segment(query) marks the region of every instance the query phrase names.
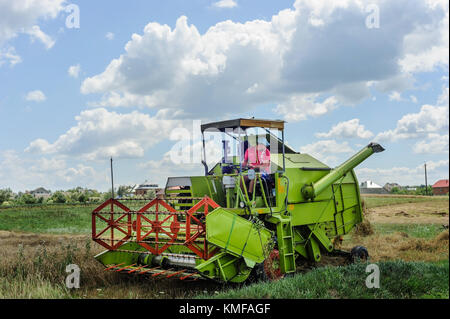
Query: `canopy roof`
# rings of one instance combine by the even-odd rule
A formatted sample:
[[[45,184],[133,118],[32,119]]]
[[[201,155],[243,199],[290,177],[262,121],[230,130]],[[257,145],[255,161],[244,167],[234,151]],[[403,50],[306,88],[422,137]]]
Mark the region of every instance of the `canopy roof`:
[[[284,130],[284,121],[280,120],[274,120],[256,119],[254,118],[248,119],[238,118],[240,119],[229,120],[209,123],[201,125],[201,133],[208,129],[213,128],[218,130],[222,132],[226,130],[224,129],[230,128],[234,129],[239,127],[245,130],[245,129],[253,127],[259,127],[276,129],[280,130]]]

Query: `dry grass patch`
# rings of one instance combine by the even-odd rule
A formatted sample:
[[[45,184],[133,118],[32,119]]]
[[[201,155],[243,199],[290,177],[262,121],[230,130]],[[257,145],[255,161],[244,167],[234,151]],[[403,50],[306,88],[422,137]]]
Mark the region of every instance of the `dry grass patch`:
[[[435,262],[449,258],[449,239],[448,231],[444,231],[433,238],[414,238],[403,232],[396,232],[392,234],[384,235],[376,233],[370,236],[361,236],[355,235],[348,241],[344,243],[344,249],[350,249],[357,244],[365,246],[368,249],[371,260],[375,262],[385,260],[396,260],[401,259],[407,261],[420,261]]]
[[[199,293],[206,293],[217,290],[217,284],[204,281],[189,283],[174,279],[161,280],[135,274],[135,275],[120,274],[116,272],[104,271],[104,267],[92,257],[103,250],[87,236],[52,235],[20,233],[0,231],[0,298],[141,298],[187,298]],[[76,264],[81,268],[80,280],[80,289],[67,290],[65,286],[66,270],[67,264]]]

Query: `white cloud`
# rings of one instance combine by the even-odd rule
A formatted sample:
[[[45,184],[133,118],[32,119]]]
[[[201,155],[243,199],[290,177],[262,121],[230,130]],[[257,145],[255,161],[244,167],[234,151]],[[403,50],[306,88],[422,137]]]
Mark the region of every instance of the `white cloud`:
[[[55,41],[49,36],[42,31],[39,26],[35,25],[25,32],[31,36],[32,41],[36,40],[36,39],[40,41],[45,45],[46,49],[49,49],[53,47],[55,43]]]
[[[328,133],[315,133],[316,137],[321,138],[359,138],[366,139],[371,138],[374,134],[368,130],[365,129],[364,125],[360,124],[358,119],[352,119],[352,120],[341,122],[332,127]]]
[[[221,0],[214,3],[213,4],[214,7],[221,8],[233,8],[237,6],[237,3],[235,1],[231,0]]]
[[[403,71],[413,73],[434,71],[437,67],[448,68],[449,61],[448,59],[449,41],[449,1],[440,1],[437,5],[429,1],[430,7],[435,9],[440,8],[442,9],[436,18],[430,24],[424,25],[417,25],[415,31],[408,35],[404,39],[404,46],[406,55],[398,62]]]
[[[127,114],[121,114],[114,112],[110,112],[102,108],[84,111],[79,115],[75,117],[77,124],[60,136],[53,144],[43,139],[37,139],[31,142],[25,151],[34,153],[67,155],[80,157],[86,160],[101,160],[112,156],[116,158],[138,158],[144,156],[145,151],[170,135],[172,128],[181,126],[182,122],[174,120],[162,120],[156,117],[151,117],[146,114],[135,111]]]
[[[107,178],[107,174],[97,172],[94,168],[84,164],[68,165],[65,159],[58,157],[54,157],[48,158],[44,157],[34,158],[28,158],[23,154],[13,150],[0,151],[0,188],[9,187],[16,191],[21,191],[30,190],[41,186],[55,190],[55,189],[68,188],[82,185],[84,187],[97,187],[99,183],[104,184]]]
[[[107,32],[105,36],[108,40],[113,40],[115,36],[115,34],[111,32]]]
[[[422,154],[442,154],[449,153],[449,134],[442,135],[438,134],[429,134],[426,139],[420,141],[415,144],[413,149],[415,153]]]
[[[81,68],[80,64],[76,64],[78,65],[73,65],[68,68],[68,72],[69,76],[70,76],[74,78],[78,78]]]
[[[378,134],[376,139],[380,141],[395,141],[403,139],[424,138],[430,134],[443,133],[448,132],[449,128],[449,116],[448,93],[448,88],[443,88],[443,92],[438,99],[437,106],[429,105],[423,105],[418,113],[410,113],[405,115],[398,121],[395,129],[389,130]]]
[[[409,96],[409,100],[407,98],[403,98],[400,92],[396,91],[392,91],[388,96],[390,101],[404,102],[408,101],[412,102],[413,103],[417,103],[418,101],[416,96],[412,95]]]
[[[401,96],[400,92],[394,91],[390,94],[389,95],[389,100],[392,101],[397,101],[399,102],[404,100]]]
[[[38,90],[35,90],[33,91],[28,92],[25,98],[27,101],[40,102],[47,100],[45,95],[42,91]]]
[[[13,1],[5,0],[0,0],[0,67],[5,60],[12,65],[21,61],[20,56],[16,54],[13,46],[5,47],[6,43],[21,34],[28,34],[32,41],[38,40],[44,44],[47,49],[51,48],[55,42],[51,37],[41,30],[37,23],[43,20],[55,19],[64,8],[65,0],[17,0]]]
[[[202,142],[199,140],[195,141],[186,141],[186,145],[182,142],[178,145],[176,145],[168,152],[164,154],[161,160],[152,160],[141,163],[138,165],[140,169],[144,169],[146,173],[156,180],[159,184],[163,184],[168,176],[200,176],[204,175],[204,167],[201,163],[202,150]],[[210,170],[213,164],[214,165],[220,161],[222,155],[221,144],[214,141],[208,141],[205,146],[207,163]]]
[[[0,67],[5,63],[9,63],[10,66],[13,66],[21,62],[22,60],[20,56],[16,54],[15,48],[11,47],[9,47],[5,49],[2,49],[0,46]]]
[[[336,97],[332,96],[327,98],[322,102],[317,102],[318,94],[307,94],[303,95],[295,95],[290,97],[289,100],[284,103],[277,105],[274,111],[278,114],[282,115],[287,121],[296,121],[305,120],[311,116],[316,117],[327,113],[336,108],[337,108],[338,104]]]
[[[413,83],[412,71],[402,69],[399,62],[409,54],[416,56],[426,53],[429,47],[419,44],[426,40],[430,43],[439,43],[440,32],[427,33],[422,30],[432,30],[445,20],[446,9],[425,1],[376,1],[383,15],[380,29],[368,29],[365,25],[366,14],[365,7],[374,1],[347,0],[338,2],[301,0],[295,2],[294,8],[283,10],[267,21],[257,20],[240,23],[229,21],[219,22],[201,35],[194,25],[188,25],[186,17],[180,17],[174,28],[154,22],[147,24],[142,34],[133,34],[130,41],[126,44],[124,53],[112,60],[102,73],[86,78],[81,87],[82,94],[101,93],[101,101],[92,101],[91,105],[108,107],[112,106],[147,107],[180,111],[186,117],[219,117],[271,103],[278,105],[277,112],[292,121],[327,113],[340,105],[351,105],[371,96],[369,83],[382,92],[402,91]],[[434,66],[445,65],[445,60],[441,56],[439,62],[433,62]]]
[[[338,165],[338,156],[345,154],[353,153],[354,151],[347,142],[339,143],[334,140],[322,140],[317,142],[305,145],[299,148],[301,153],[305,153],[329,165]]]

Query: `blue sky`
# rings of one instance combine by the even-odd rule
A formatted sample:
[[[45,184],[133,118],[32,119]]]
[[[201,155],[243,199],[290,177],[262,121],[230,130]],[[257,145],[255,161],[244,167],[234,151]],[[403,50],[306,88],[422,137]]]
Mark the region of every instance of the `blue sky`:
[[[379,141],[387,150],[367,160],[356,170],[360,181],[370,179],[381,185],[389,181],[411,186],[423,183],[422,165],[428,162],[430,182],[448,177],[448,1],[343,1],[337,2],[304,0],[278,1],[235,0],[215,1],[69,1],[59,0],[35,1],[0,1],[0,186],[22,191],[42,186],[54,190],[82,186],[106,190],[109,186],[108,161],[111,154],[115,159],[117,184],[132,184],[150,180],[164,185],[167,176],[201,174],[202,168],[200,164],[176,165],[170,161],[170,152],[178,143],[170,134],[180,127],[192,128],[193,121],[207,121],[251,116],[286,120],[286,140],[297,150],[311,154],[331,166],[337,165],[370,141]],[[71,4],[79,8],[79,28],[69,28],[66,22],[73,12]]]

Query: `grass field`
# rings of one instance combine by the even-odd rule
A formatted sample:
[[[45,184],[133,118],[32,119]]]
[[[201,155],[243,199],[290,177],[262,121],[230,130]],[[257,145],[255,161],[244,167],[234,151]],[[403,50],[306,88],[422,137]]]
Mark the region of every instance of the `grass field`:
[[[175,280],[156,280],[102,271],[103,267],[91,257],[103,249],[90,240],[91,219],[90,214],[96,205],[50,205],[10,208],[0,208],[0,298],[200,298],[206,297],[229,298],[448,298],[449,250],[449,234],[442,226],[448,223],[448,197],[364,196],[367,216],[363,231],[358,230],[346,236],[342,248],[346,250],[361,244],[367,247],[371,256],[371,261],[378,264],[382,273],[381,289],[369,290],[364,286],[366,276],[364,264],[331,267],[327,263],[319,264],[311,270],[279,281],[242,286],[229,285],[224,286],[210,282],[191,283],[188,290],[185,283]],[[81,266],[81,289],[67,290],[64,285],[65,267],[70,262]]]
[[[69,234],[89,234],[91,230],[91,212],[97,205],[41,205],[43,206],[34,205],[28,207],[24,206],[22,207],[0,208],[0,230],[40,233]]]

